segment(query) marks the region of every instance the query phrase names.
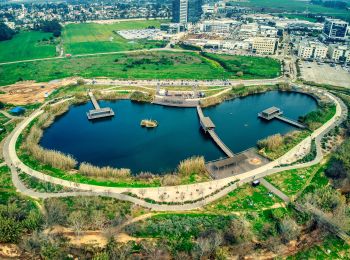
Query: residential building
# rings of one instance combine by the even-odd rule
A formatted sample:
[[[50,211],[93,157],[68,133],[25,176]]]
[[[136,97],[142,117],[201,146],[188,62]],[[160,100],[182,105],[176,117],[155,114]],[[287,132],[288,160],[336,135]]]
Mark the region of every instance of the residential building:
[[[344,21],[337,19],[326,19],[325,22],[323,30],[323,33],[327,39],[334,40],[345,40],[347,34],[348,28],[348,23]]]
[[[303,42],[302,41],[299,45],[298,52],[298,56],[304,59],[323,59],[327,57],[328,49],[325,45],[319,42],[307,41]]]
[[[173,0],[173,17],[172,21],[175,23],[187,23],[188,21],[188,0]]]
[[[277,38],[261,37],[254,37],[252,43],[252,51],[258,54],[263,54],[270,55],[275,53],[276,48],[278,40]]]
[[[328,49],[328,54],[329,58],[337,62],[340,61],[344,61],[349,62],[350,60],[350,50],[349,46],[341,45],[342,46],[336,45],[330,45]]]

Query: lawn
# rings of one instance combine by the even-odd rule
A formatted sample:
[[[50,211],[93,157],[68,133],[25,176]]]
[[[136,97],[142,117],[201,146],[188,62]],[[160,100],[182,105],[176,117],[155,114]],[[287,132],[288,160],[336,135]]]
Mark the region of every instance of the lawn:
[[[265,177],[266,180],[283,192],[287,195],[293,195],[297,193],[303,189],[307,181],[320,167],[320,165],[316,165],[309,167],[305,168],[288,170]]]
[[[240,187],[229,193],[224,197],[206,206],[205,210],[209,211],[226,213],[234,211],[247,210],[260,210],[271,207],[278,203],[283,202],[277,197],[268,191],[264,186],[260,185],[256,187],[252,187],[250,184],[246,184]]]
[[[11,40],[5,41],[0,41],[0,62],[5,62],[23,60],[34,59],[39,58],[54,57],[56,54],[56,50],[57,40],[54,39],[50,40],[50,37],[52,37],[52,33],[47,33],[36,31],[22,31],[14,36]]]
[[[224,55],[220,55],[208,53],[204,53],[204,56],[214,62],[216,62],[228,71],[237,75],[242,75],[247,78],[272,78],[280,76],[280,64],[278,60],[271,58],[267,58],[257,57]]]
[[[230,56],[230,58],[225,55],[225,60],[235,60],[235,66],[239,66],[246,67],[247,60],[255,61],[250,66],[254,67],[249,73],[238,76],[234,73],[225,69],[221,66],[213,61],[203,57],[196,53],[161,51],[156,52],[143,52],[124,54],[114,54],[83,57],[77,57],[69,59],[61,59],[4,65],[0,66],[0,85],[4,85],[13,83],[23,80],[35,80],[39,82],[46,82],[51,80],[73,76],[81,76],[85,78],[106,77],[124,79],[216,79],[230,78],[235,79],[271,78],[277,76],[280,66],[278,62],[274,62],[272,66],[270,62],[265,62],[265,58]],[[269,73],[272,69],[275,73]],[[215,56],[221,57],[219,54]],[[266,74],[262,72],[266,70]]]
[[[145,29],[151,26],[154,27],[159,28],[161,23],[168,22],[163,20],[141,20],[139,21],[127,21],[110,24],[84,23],[80,24],[69,24],[64,27],[62,36],[64,44],[65,53],[76,54],[97,53],[102,52],[121,51],[141,49],[158,48],[165,46],[165,42],[161,41],[135,40],[126,40],[117,33],[118,30]]]

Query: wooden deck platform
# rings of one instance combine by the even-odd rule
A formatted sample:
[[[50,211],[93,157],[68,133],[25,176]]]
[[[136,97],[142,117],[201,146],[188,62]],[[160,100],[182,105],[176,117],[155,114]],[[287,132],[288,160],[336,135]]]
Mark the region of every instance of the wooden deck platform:
[[[91,110],[90,109],[87,113],[87,116],[89,120],[97,119],[101,118],[112,117],[116,114],[114,112],[110,107],[102,108],[100,107],[96,99],[91,91],[89,91],[88,94],[93,105],[95,109]]]

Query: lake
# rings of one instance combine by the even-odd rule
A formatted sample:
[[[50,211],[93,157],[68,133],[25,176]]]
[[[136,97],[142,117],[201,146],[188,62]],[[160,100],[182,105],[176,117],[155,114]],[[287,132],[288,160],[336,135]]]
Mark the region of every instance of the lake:
[[[91,102],[82,105],[72,106],[68,112],[58,118],[50,127],[46,129],[40,143],[44,148],[57,150],[75,157],[78,162],[88,162],[97,166],[111,166],[117,168],[130,168],[133,173],[143,172],[162,173],[168,173],[174,171],[180,161],[194,155],[203,155],[207,161],[226,156],[201,129],[195,108],[184,108],[166,107],[147,103],[143,104],[133,102],[129,100],[118,100],[116,101],[99,101],[101,107],[111,107],[115,113],[114,118],[95,121],[88,121],[86,113],[89,109],[93,109]],[[277,106],[283,111],[285,116],[295,120],[299,117],[317,109],[317,104],[316,100],[305,94],[290,92],[271,91],[266,93],[253,95],[224,102],[216,106],[203,109],[204,115],[210,117],[216,126],[216,133],[235,154],[256,145],[257,141],[271,135],[278,133],[284,134],[297,128],[276,120],[268,122],[258,118],[257,114],[268,107]],[[156,119],[159,124],[157,128],[152,129],[142,128],[139,123],[143,119]]]

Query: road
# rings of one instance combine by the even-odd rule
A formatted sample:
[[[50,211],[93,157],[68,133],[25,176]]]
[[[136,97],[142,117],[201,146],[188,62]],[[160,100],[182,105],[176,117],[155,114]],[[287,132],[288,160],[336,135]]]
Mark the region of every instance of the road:
[[[42,109],[37,110],[31,115],[20,123],[10,135],[6,138],[3,149],[5,162],[10,166],[14,185],[21,192],[29,196],[41,198],[49,197],[87,195],[100,195],[112,197],[123,200],[129,201],[150,209],[160,211],[168,211],[191,210],[201,207],[220,198],[244,183],[275,173],[291,169],[307,167],[319,163],[323,157],[320,141],[324,135],[334,127],[342,122],[346,116],[347,112],[346,106],[337,98],[329,93],[325,92],[336,104],[336,113],[334,117],[314,132],[311,137],[316,139],[317,156],[313,161],[306,163],[296,165],[274,168],[282,161],[293,156],[306,141],[304,140],[284,155],[278,160],[274,161],[254,170],[238,175],[217,180],[194,184],[165,187],[139,188],[125,188],[107,187],[85,184],[81,184],[53,177],[34,170],[30,168],[20,161],[16,153],[16,141],[20,134],[30,122],[42,113]],[[59,194],[45,193],[40,193],[29,190],[22,184],[18,177],[18,170],[25,173],[47,182],[81,190],[80,192]],[[151,204],[140,198],[149,198],[158,201],[162,200],[171,204]],[[139,198],[124,194],[130,192]],[[194,201],[190,203],[182,204],[185,201]]]

